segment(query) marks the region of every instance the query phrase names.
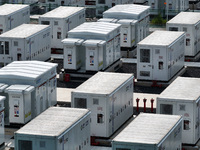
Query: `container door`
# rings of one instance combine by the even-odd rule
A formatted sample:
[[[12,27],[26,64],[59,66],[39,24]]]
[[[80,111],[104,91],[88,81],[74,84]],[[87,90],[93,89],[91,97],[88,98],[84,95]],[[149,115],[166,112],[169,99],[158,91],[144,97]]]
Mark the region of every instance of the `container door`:
[[[97,52],[98,48],[96,47],[86,47],[86,70],[88,71],[89,70],[98,71],[98,55],[97,57],[98,53]]]
[[[152,64],[152,48],[144,47],[146,48],[140,47],[139,48],[137,56],[138,55],[137,61],[138,59],[138,70],[137,68],[138,72],[137,74],[138,79],[148,80],[152,80],[152,71],[154,68],[154,66]]]

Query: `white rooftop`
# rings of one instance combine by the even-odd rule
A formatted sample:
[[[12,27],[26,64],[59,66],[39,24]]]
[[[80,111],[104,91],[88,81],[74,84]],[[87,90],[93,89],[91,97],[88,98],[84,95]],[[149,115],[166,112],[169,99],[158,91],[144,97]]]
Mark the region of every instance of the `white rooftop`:
[[[172,100],[189,100],[196,101],[200,96],[200,78],[194,78],[182,77],[178,77],[162,92],[158,98],[161,98],[167,100],[167,99]]]
[[[83,44],[84,40],[83,39],[71,38],[67,38],[63,40],[62,39],[62,43],[65,45],[81,45],[82,42]]]
[[[109,9],[102,14],[105,15],[110,13],[118,15],[139,15],[144,12],[148,10],[151,7],[149,6],[140,5],[134,4],[125,4],[123,5],[117,5]]]
[[[0,92],[2,92],[9,86],[7,84],[1,83],[0,84]]]
[[[0,78],[10,78],[25,79],[31,79],[33,80],[38,77],[45,73],[51,69],[58,66],[56,65],[58,64],[45,62],[39,61],[15,61],[0,69]]]
[[[102,94],[110,94],[128,80],[132,78],[133,78],[133,74],[115,73],[101,72],[99,72],[97,73],[86,81],[76,88],[73,92],[82,93]]]
[[[70,108],[56,107],[51,107],[45,111],[38,116],[30,122],[17,131],[15,132],[18,134],[36,135],[47,136],[59,136],[83,117],[86,115],[87,115],[91,112],[89,110],[85,109]]]
[[[86,22],[88,23],[84,23],[73,29],[68,32],[68,34],[81,34],[81,35],[85,34],[89,35],[87,34],[99,34],[106,35],[110,33],[120,27],[121,25],[113,23],[101,22],[88,22],[90,23]]]
[[[112,140],[115,142],[120,142],[133,143],[137,143],[142,144],[140,143],[147,144],[159,144],[161,141],[179,121],[180,120],[182,119],[181,116],[171,115],[151,114],[146,113],[142,113],[137,117],[123,130]]]
[[[7,87],[5,91],[9,93],[11,92],[12,94],[12,92],[17,93],[24,93],[22,92],[27,93],[29,93],[33,91],[34,89],[34,87],[29,85],[12,85],[8,87],[8,89]]]
[[[19,26],[0,35],[0,38],[26,38],[31,36],[35,34],[40,32],[40,31],[48,29],[46,28],[51,28],[47,25],[31,24],[23,24]]]
[[[5,98],[7,97],[1,96],[0,97],[0,101],[7,99]]]
[[[198,12],[180,12],[180,13],[167,22],[167,23],[176,24],[195,24],[199,22],[200,20],[200,13]]]
[[[167,46],[171,44],[180,37],[184,35],[184,32],[167,31],[166,31],[156,31],[154,32],[138,43],[138,45],[154,45],[163,46]]]
[[[48,12],[43,15],[39,16],[42,18],[44,17],[45,18],[65,18],[70,17],[70,16],[86,9],[83,7],[73,7],[61,6],[57,8],[52,10],[53,11]]]
[[[24,5],[20,4],[3,4],[5,5],[1,5],[0,8],[0,16],[10,15],[9,14],[15,13],[20,10],[23,10],[25,8],[29,8],[29,5],[26,5],[22,4]]]

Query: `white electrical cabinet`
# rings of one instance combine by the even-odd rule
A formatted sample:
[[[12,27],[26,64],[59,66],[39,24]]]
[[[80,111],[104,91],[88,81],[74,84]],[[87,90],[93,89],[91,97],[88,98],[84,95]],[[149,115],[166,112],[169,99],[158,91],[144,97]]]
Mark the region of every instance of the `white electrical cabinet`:
[[[157,103],[156,112],[159,114],[181,115],[183,116],[183,128],[182,135],[183,133],[182,139],[182,143],[189,144],[196,144],[196,143],[200,138],[200,126],[199,122],[200,118],[200,86],[199,88],[200,79],[198,78],[197,78],[178,77],[175,81],[170,84],[157,98]]]
[[[69,39],[76,39],[89,40],[94,44],[98,46],[102,45],[103,51],[103,56],[98,55],[103,58],[103,65],[101,60],[100,65],[99,67],[92,67],[93,69],[91,70],[96,71],[100,71],[98,70],[102,68],[104,70],[116,61],[120,59],[121,55],[120,50],[120,29],[121,25],[119,24],[110,23],[104,22],[91,22],[89,23],[84,23],[81,25],[69,31],[68,34]],[[80,68],[82,68],[82,70],[88,71],[90,71],[86,69],[86,66],[90,66],[90,59],[86,60],[85,59],[90,57],[90,54],[93,55],[92,53],[85,53],[89,51],[88,46],[90,46],[86,43],[90,42],[88,41],[84,43],[83,43],[80,52],[81,50],[81,64]],[[71,51],[71,47],[67,46],[68,44],[64,41],[68,39],[64,39],[63,42],[65,50],[66,51]],[[68,58],[65,54],[64,59],[64,63],[68,62]],[[70,68],[63,68],[66,69],[72,69]],[[91,69],[90,67],[88,68]]]
[[[0,34],[1,34],[14,28],[24,23],[29,23],[30,21],[30,7],[28,5],[16,4],[5,4],[0,6]]]
[[[15,132],[14,138],[15,140],[15,150],[40,150],[44,149],[53,150],[90,150],[90,116],[91,112],[89,110],[85,109],[64,108],[58,107],[51,107],[24,126]]]
[[[6,94],[7,93],[8,93],[9,99],[9,122],[11,123],[24,124],[31,120],[31,93],[34,89],[34,87],[29,85],[12,85],[5,89]]]
[[[120,20],[121,19],[126,19],[135,20],[139,21],[136,23],[138,24],[136,28],[135,36],[137,36],[137,40],[136,43],[137,43],[146,37],[149,33],[149,13],[150,7],[148,6],[139,5],[135,4],[127,4],[129,5],[123,4],[125,5],[117,5],[104,12],[103,13],[103,18],[112,18]],[[127,33],[130,31],[126,31]]]
[[[72,70],[76,70],[80,68],[82,64],[85,59],[84,51],[82,47],[82,44],[84,40],[80,39],[67,38],[67,39],[62,40],[62,42],[64,46],[64,56],[63,54],[64,60],[63,65],[64,63],[64,68],[70,69]]]
[[[198,54],[200,50],[200,13],[194,12],[182,12],[180,13],[166,23],[166,27],[168,31],[182,31],[186,33],[186,41],[185,52],[185,56],[189,56],[193,57],[196,56],[197,52]]]
[[[140,114],[126,127],[112,140],[112,150],[159,150],[163,149],[170,150],[181,150],[182,148],[182,122],[183,120],[182,116],[173,115],[167,115],[153,114],[144,113]]]
[[[63,49],[63,46],[61,42],[63,39],[68,37],[68,31],[70,31],[72,29],[85,22],[85,8],[83,7],[73,7],[61,6],[57,8],[52,10],[53,11],[48,12],[45,14],[40,16],[39,18],[39,22],[40,24],[49,25],[51,26],[51,32],[52,36],[51,41],[51,48],[59,49]]]
[[[5,143],[5,134],[4,123],[5,125],[4,120],[4,109],[5,111],[4,102],[6,98],[7,97],[1,96],[0,97],[0,145],[1,145]]]
[[[137,44],[137,79],[144,80],[168,81],[183,68],[184,64],[185,41],[185,33],[183,32],[161,31],[155,31],[143,40]]]
[[[50,47],[51,40],[50,31],[50,27],[46,25],[25,24],[23,24],[15,28],[0,35],[0,44],[1,42],[0,51],[0,67],[2,67],[14,61],[36,60],[43,61],[49,60],[51,56]]]
[[[91,136],[105,137],[109,137],[124,123],[133,115],[133,78],[134,78],[132,74],[112,73],[103,72],[99,72],[93,76],[86,81],[74,90],[72,91],[71,96],[71,106],[77,108],[86,108],[91,110]]]
[[[49,107],[55,105],[56,105],[57,101],[56,102],[57,97],[56,90],[57,83],[56,74],[56,70],[57,64],[45,62],[35,61],[15,61],[0,69],[0,83],[4,83],[10,85],[20,84],[21,85],[29,85],[34,86],[35,90],[32,92],[31,97],[31,117],[33,118]]]

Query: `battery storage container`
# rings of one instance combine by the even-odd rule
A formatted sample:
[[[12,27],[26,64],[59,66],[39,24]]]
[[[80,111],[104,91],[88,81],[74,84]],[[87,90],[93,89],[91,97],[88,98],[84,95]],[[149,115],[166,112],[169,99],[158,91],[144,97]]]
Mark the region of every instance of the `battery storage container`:
[[[5,124],[4,120],[5,112],[4,114],[5,109],[4,102],[6,98],[5,96],[0,96],[0,145],[3,145],[5,142],[5,130],[4,126]]]

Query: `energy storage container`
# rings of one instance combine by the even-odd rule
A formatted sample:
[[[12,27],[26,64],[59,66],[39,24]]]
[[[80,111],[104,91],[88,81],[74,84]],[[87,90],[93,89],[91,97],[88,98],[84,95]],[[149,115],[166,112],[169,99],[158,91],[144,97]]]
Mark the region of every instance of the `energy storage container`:
[[[137,44],[137,79],[146,80],[168,81],[183,68],[184,64],[185,41],[185,34],[184,32],[162,31],[155,31],[143,40]]]
[[[15,150],[39,150],[43,149],[54,150],[62,150],[60,149],[67,150],[90,150],[90,115],[90,111],[86,109],[80,109],[55,107],[51,107],[27,124],[17,131],[16,131],[14,136],[15,140]]]
[[[18,26],[24,23],[27,23],[27,25],[30,21],[30,7],[28,5],[14,4],[5,4],[0,6],[0,34],[1,34]]]
[[[56,98],[57,100],[56,87],[57,83],[56,74],[56,70],[57,64],[45,62],[35,61],[15,61],[0,69],[0,83],[4,83],[10,85],[18,84],[25,85],[30,85],[35,87],[35,89],[32,93],[31,98],[31,117],[33,118],[41,113],[44,109],[54,105],[57,103]],[[42,105],[43,100],[46,101],[46,106]]]
[[[181,116],[173,115],[175,116],[169,115],[151,114],[145,113],[143,113],[138,116],[126,127],[112,140],[112,150],[164,150],[162,149],[171,150],[181,150],[182,148],[182,140],[181,142],[182,134],[182,123],[183,119]]]
[[[136,41],[137,43],[146,37],[149,33],[149,11],[150,7],[148,6],[139,5],[135,4],[126,4],[122,5],[117,5],[111,8],[103,13],[103,18],[107,18],[122,19],[126,19],[137,20],[138,22],[137,31],[135,35],[137,35],[137,40],[139,41]]]
[[[11,123],[24,124],[31,120],[31,93],[34,89],[34,87],[29,85],[12,85],[5,89],[6,94],[7,92],[9,96],[9,122]]]
[[[71,96],[71,106],[77,108],[86,108],[91,110],[91,136],[105,137],[109,137],[124,123],[133,115],[133,74],[114,73],[102,72],[98,72],[82,84],[72,91]]]
[[[6,98],[7,97],[1,96],[0,97],[0,145],[4,144],[5,140],[4,134],[5,136],[4,123],[4,110],[5,106],[4,108],[4,102]]]
[[[4,119],[7,120],[9,119],[8,113],[9,115],[9,111],[8,107],[9,109],[8,99],[8,95],[9,94],[5,93],[5,89],[9,86],[7,84],[1,83],[0,84],[0,96],[4,96],[5,97],[4,104],[4,109],[5,107],[4,112]],[[6,123],[6,122],[7,121],[3,122]]]
[[[82,63],[84,63],[85,58],[85,54],[83,49],[82,44],[84,40],[82,39],[78,39],[69,38],[62,40],[62,42],[64,46],[64,53],[63,58],[64,56],[64,68],[75,70],[79,69],[81,67]]]
[[[181,115],[183,116],[183,128],[182,135],[183,133],[182,139],[182,143],[189,144],[196,144],[200,137],[200,126],[199,122],[200,118],[200,92],[199,94],[200,89],[199,85],[200,81],[200,79],[196,78],[178,77],[175,81],[170,84],[157,98],[157,105],[156,112],[159,114]]]
[[[191,56],[193,57],[199,53],[200,49],[200,13],[194,12],[181,12],[173,18],[167,22],[166,27],[168,31],[182,31],[186,33],[186,41],[185,52],[185,56]]]
[[[106,60],[103,62],[103,69],[105,69],[110,65],[114,63],[115,61],[119,60],[120,56],[120,47],[118,46],[119,44],[119,40],[116,40],[119,38],[120,32],[120,26],[122,25],[112,23],[102,22],[91,22],[89,23],[84,23],[77,27],[73,29],[68,32],[68,37],[71,38],[76,38],[86,40],[102,40],[106,42],[106,49],[103,54],[104,58],[102,59]],[[85,62],[85,57],[88,57],[90,56],[86,56],[85,47],[84,47],[82,53],[84,57],[82,59],[84,60],[81,60],[82,64],[81,68],[85,69],[87,71],[85,68],[86,66]],[[66,62],[66,56],[64,59],[64,62]],[[69,68],[65,68],[63,69],[67,69]]]
[[[25,24],[23,24],[7,32],[0,35],[0,41],[1,45],[0,50],[0,67],[2,67],[12,62],[13,61],[36,60],[44,61],[50,59],[51,52],[50,51],[50,44],[51,40],[50,31],[50,27],[46,25]]]
[[[68,31],[70,31],[72,29],[85,22],[85,8],[83,7],[71,7],[61,6],[57,8],[52,10],[53,11],[48,12],[45,14],[40,16],[39,18],[39,22],[40,24],[49,25],[51,26],[51,32],[52,36],[51,43],[51,48],[59,49],[63,49],[63,46],[61,42],[63,39],[68,37]]]

